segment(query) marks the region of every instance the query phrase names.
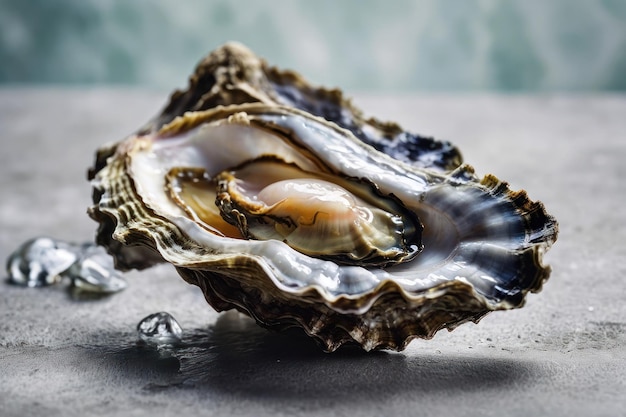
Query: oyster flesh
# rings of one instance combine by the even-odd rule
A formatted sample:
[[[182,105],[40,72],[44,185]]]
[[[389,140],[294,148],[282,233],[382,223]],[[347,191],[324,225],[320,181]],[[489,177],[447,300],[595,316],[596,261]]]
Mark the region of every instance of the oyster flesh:
[[[99,150],[90,173],[94,193],[89,215],[99,223],[96,241],[110,250],[119,269],[144,268],[163,261],[173,264],[184,280],[201,288],[209,304],[219,311],[236,308],[267,328],[300,327],[329,352],[348,342],[366,349],[403,349],[415,337],[429,338],[442,328],[452,329],[465,322],[477,321],[490,311],[522,307],[527,292],[538,292],[551,271],[541,260],[557,237],[557,224],[540,203],[531,201],[524,191],[512,191],[492,174],[479,179],[452,144],[406,132],[398,125],[366,117],[337,90],[312,87],[299,74],[270,67],[242,45],[229,42],[199,63],[186,90],[173,93],[164,111],[128,138]]]

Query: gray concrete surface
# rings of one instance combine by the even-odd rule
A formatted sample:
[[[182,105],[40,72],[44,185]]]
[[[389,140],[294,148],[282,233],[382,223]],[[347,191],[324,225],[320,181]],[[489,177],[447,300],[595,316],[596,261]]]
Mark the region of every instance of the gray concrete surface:
[[[128,290],[103,299],[77,299],[63,287],[24,289],[0,283],[0,416],[101,416],[247,415],[260,416],[327,415],[348,416],[411,415],[452,416],[626,416],[626,324],[625,313],[626,237],[624,200],[626,169],[626,96],[443,96],[358,96],[356,101],[368,113],[399,121],[412,130],[455,141],[480,174],[493,173],[509,181],[514,189],[525,188],[533,199],[541,200],[560,222],[560,238],[547,257],[554,273],[541,294],[531,295],[524,309],[490,314],[478,325],[468,324],[427,341],[416,340],[402,353],[381,352],[366,354],[349,349],[324,355],[307,339],[296,335],[270,334],[239,314],[217,314],[206,304],[197,288],[186,285],[169,266],[127,274]],[[0,258],[4,260],[15,247],[32,236],[47,235],[77,242],[91,239],[96,225],[84,214],[91,196],[85,173],[97,145],[120,138],[141,125],[164,104],[166,93],[125,90],[0,89],[0,187]],[[136,344],[135,326],[145,315],[166,310],[178,319],[185,331],[183,348],[160,352]]]

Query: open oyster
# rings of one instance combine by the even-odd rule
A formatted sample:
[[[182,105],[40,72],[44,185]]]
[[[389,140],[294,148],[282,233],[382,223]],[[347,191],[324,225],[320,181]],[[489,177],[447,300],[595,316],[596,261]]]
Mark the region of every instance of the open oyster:
[[[171,263],[186,281],[201,288],[208,302],[217,310],[238,309],[268,328],[300,327],[330,352],[345,343],[355,343],[366,349],[403,349],[413,337],[429,338],[442,328],[452,329],[463,322],[477,321],[490,311],[520,307],[528,291],[538,291],[551,270],[542,264],[542,256],[557,238],[557,224],[540,203],[530,201],[524,191],[512,192],[505,183],[490,175],[479,179],[451,144],[405,132],[397,125],[367,118],[337,91],[311,87],[296,73],[271,68],[240,44],[227,44],[204,59],[191,77],[188,90],[174,93],[164,111],[140,130],[119,143],[100,149],[90,174],[95,196],[89,215],[100,223],[96,240],[110,250],[120,269],[143,268],[164,261]]]

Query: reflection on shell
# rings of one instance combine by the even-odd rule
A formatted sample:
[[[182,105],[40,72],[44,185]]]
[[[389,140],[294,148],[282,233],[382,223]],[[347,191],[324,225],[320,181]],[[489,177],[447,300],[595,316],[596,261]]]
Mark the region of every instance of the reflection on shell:
[[[431,338],[441,328],[452,329],[464,322],[477,321],[490,311],[522,307],[526,293],[539,291],[550,270],[541,263],[543,255],[557,238],[557,224],[540,203],[531,201],[524,191],[511,191],[507,184],[490,175],[478,179],[471,166],[463,164],[458,150],[451,144],[406,132],[396,124],[366,118],[339,91],[312,87],[294,72],[273,69],[240,44],[227,44],[204,59],[191,77],[188,90],[175,92],[163,112],[134,134],[117,144],[99,149],[91,175],[95,201],[88,213],[100,224],[96,240],[114,254],[119,269],[144,268],[163,261],[171,263],[186,281],[201,288],[208,302],[218,311],[236,309],[251,316],[262,326],[279,329],[298,325],[330,352],[347,343],[355,343],[366,349],[402,349],[415,337]]]

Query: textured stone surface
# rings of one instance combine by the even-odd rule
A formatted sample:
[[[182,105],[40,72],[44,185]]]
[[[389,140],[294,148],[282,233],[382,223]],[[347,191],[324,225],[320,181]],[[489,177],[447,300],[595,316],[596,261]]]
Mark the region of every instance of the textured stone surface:
[[[510,181],[514,189],[525,188],[533,199],[542,200],[561,223],[560,238],[547,257],[554,271],[542,293],[530,296],[524,309],[490,314],[479,325],[467,324],[450,333],[440,333],[431,341],[414,340],[404,353],[363,353],[349,349],[325,355],[306,337],[269,333],[237,314],[212,312],[197,288],[187,285],[167,266],[126,274],[130,288],[118,294],[98,299],[79,299],[64,287],[23,288],[0,282],[0,390],[3,416],[40,415],[56,416],[230,415],[492,415],[613,416],[626,409],[626,308],[624,303],[626,264],[623,194],[626,96],[440,96],[360,96],[356,101],[367,113],[398,121],[410,129],[455,142],[480,174],[493,173]],[[4,149],[0,155],[0,257],[3,261],[22,242],[39,234],[79,242],[92,238],[96,225],[84,214],[91,196],[85,173],[97,145],[119,139],[144,123],[164,104],[165,94],[116,90],[49,90],[0,89],[0,135]],[[183,345],[167,352],[137,343],[136,324],[145,316],[160,311],[170,312],[184,328]]]

